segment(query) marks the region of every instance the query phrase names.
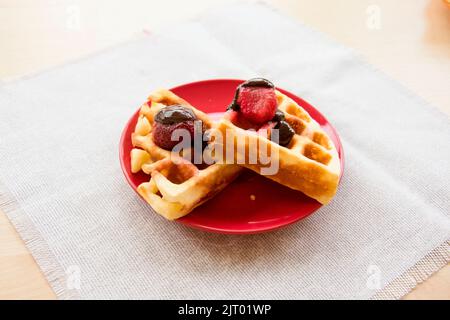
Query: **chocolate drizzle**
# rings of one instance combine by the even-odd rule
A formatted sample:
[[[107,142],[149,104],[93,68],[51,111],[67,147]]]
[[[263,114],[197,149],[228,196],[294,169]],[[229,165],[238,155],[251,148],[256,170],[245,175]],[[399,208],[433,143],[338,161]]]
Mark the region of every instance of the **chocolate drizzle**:
[[[272,121],[277,122],[285,120],[285,116],[284,112],[280,111],[282,110],[277,109],[275,115],[272,120]]]
[[[227,108],[227,112],[229,110],[239,111],[240,110],[240,106],[237,102],[239,94],[241,87],[259,87],[270,88],[274,88],[274,86],[272,82],[266,79],[262,78],[253,78],[244,82],[237,87],[235,93],[234,97],[231,103]]]
[[[257,87],[274,88],[274,86],[272,82],[266,79],[262,78],[254,78],[250,79],[241,84],[240,87]]]
[[[193,111],[189,108],[179,105],[173,105],[162,108],[157,114],[154,119],[155,121],[165,125],[171,125],[187,121],[192,121],[197,119]]]
[[[283,120],[277,123],[274,128],[279,130],[279,144],[282,146],[287,146],[290,142],[295,133],[295,132],[288,122],[287,122]]]

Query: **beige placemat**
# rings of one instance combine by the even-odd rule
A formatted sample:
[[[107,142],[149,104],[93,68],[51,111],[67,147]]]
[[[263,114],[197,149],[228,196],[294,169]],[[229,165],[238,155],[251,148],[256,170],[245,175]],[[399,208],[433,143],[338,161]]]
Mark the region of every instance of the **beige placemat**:
[[[210,12],[197,20],[170,28],[147,38],[30,78],[0,87],[0,209],[8,214],[60,298],[232,298],[236,299],[345,298],[399,298],[449,260],[450,213],[450,148],[448,142],[450,127],[448,119],[396,83],[363,62],[350,50],[262,5],[238,5]],[[346,171],[336,200],[307,219],[279,231],[254,236],[231,236],[203,233],[163,220],[135,195],[123,178],[118,161],[118,142],[123,125],[153,89],[207,78],[248,78],[254,76],[263,76],[306,99],[322,111],[336,127],[343,141],[346,159]]]

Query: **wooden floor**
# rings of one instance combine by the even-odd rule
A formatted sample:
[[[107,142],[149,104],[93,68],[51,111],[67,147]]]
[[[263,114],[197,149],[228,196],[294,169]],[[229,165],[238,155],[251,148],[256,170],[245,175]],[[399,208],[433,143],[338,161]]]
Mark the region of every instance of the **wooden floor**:
[[[280,10],[326,33],[336,40],[354,48],[365,56],[367,60],[450,116],[450,92],[447,87],[450,82],[450,11],[441,0],[314,0],[267,0]],[[152,31],[164,25],[192,17],[204,10],[218,4],[227,3],[226,0],[202,0],[178,1],[134,0],[132,5],[127,1],[85,0],[1,0],[0,5],[0,79],[6,80],[39,71],[97,51],[125,40],[145,29]],[[51,299],[56,297],[20,238],[4,214],[0,212],[0,299]],[[450,299],[450,265],[448,265],[410,293],[406,298],[415,299]]]

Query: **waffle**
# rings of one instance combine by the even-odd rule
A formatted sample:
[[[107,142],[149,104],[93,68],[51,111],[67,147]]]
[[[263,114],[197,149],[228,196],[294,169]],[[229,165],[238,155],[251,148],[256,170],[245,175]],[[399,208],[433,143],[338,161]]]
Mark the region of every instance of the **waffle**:
[[[222,147],[225,146],[223,154],[231,151],[231,158],[223,159],[222,163],[235,163],[250,169],[292,189],[298,190],[324,204],[330,202],[336,192],[340,176],[340,162],[336,148],[331,140],[316,121],[301,107],[290,98],[276,90],[278,109],[284,113],[286,122],[294,129],[295,133],[288,145],[284,147],[270,140],[266,136],[242,129],[233,124],[227,117],[228,113],[221,119],[217,126],[223,138]],[[274,165],[273,161],[278,161],[278,170],[272,174],[264,174],[264,170]],[[253,157],[253,161],[248,161]]]
[[[161,89],[150,95],[148,102],[144,103],[141,107],[137,123],[132,138],[133,148],[131,152],[131,169],[134,174],[141,171],[151,176],[150,180],[139,185],[137,191],[152,207],[159,214],[170,220],[177,219],[187,214],[219,192],[238,176],[243,169],[236,165],[216,164],[196,166],[191,161],[184,159],[183,155],[160,148],[154,142],[152,138],[152,128],[154,116],[163,108],[170,105],[179,104],[192,109],[197,118],[202,121],[204,130],[212,129],[214,124],[205,113],[198,110],[170,91]]]

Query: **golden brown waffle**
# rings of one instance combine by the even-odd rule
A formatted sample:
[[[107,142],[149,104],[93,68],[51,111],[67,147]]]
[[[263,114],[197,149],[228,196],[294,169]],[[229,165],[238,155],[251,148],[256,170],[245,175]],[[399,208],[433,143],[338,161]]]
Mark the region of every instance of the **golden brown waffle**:
[[[205,113],[198,110],[170,91],[161,89],[150,95],[148,102],[142,105],[134,132],[131,137],[134,148],[131,152],[131,164],[132,172],[136,173],[141,170],[151,176],[150,180],[138,186],[138,192],[153,208],[156,212],[170,220],[179,218],[187,214],[219,192],[238,176],[243,169],[237,165],[217,164],[206,166],[198,167],[191,162],[170,151],[160,148],[152,140],[152,128],[154,116],[163,108],[170,105],[179,104],[192,109],[197,118],[202,121],[204,130],[213,128],[214,124]]]
[[[231,160],[235,163],[250,169],[260,174],[264,174],[264,168],[275,167],[274,161],[278,161],[278,170],[274,173],[266,176],[275,181],[296,190],[300,191],[324,204],[328,203],[332,199],[336,192],[340,176],[340,162],[337,151],[332,141],[315,120],[301,107],[290,98],[276,90],[278,109],[284,112],[286,120],[294,130],[295,134],[290,142],[285,148],[265,137],[240,128],[227,119],[227,113],[216,126],[223,138],[222,146],[225,146],[224,153],[234,149]],[[227,157],[225,162],[231,163]],[[250,160],[253,155],[253,161]]]

